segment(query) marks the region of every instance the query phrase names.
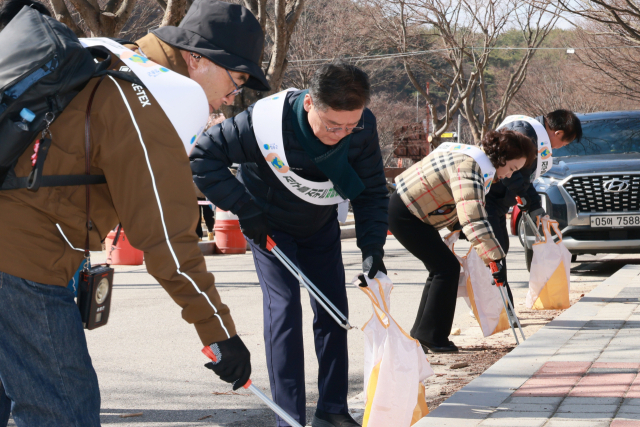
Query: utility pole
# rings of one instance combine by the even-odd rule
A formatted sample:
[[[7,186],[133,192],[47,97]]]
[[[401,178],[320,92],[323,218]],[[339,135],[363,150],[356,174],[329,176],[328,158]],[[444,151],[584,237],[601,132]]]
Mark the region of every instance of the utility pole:
[[[426,101],[426,119],[425,117],[426,125],[425,129],[426,139],[426,153],[429,154],[430,152],[430,118],[431,114],[429,100],[429,82],[427,82],[426,85],[426,92],[427,96]]]
[[[462,114],[458,113],[457,122],[457,143],[460,144],[461,142],[461,115]]]
[[[419,92],[416,92],[416,122],[419,123]]]

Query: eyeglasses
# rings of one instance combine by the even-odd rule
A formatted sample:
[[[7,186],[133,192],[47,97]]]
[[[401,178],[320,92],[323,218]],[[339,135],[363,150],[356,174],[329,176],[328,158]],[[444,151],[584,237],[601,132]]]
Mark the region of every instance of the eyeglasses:
[[[225,96],[226,97],[236,96],[236,95],[240,94],[243,90],[243,88],[238,86],[235,82],[233,78],[227,69],[224,70],[227,72],[227,73],[235,88],[235,89]]]
[[[232,82],[235,88],[235,89],[226,95],[225,96],[225,97],[229,97],[238,95],[239,94],[243,91],[243,87],[238,86],[229,72],[225,67],[225,70],[227,74]],[[190,52],[190,55],[197,60],[199,60],[203,57],[200,55],[194,55],[196,54]]]
[[[317,110],[314,105],[314,108],[320,120],[325,127],[326,131],[329,132],[336,133],[341,131],[344,130],[346,134],[349,134],[355,131],[359,131],[364,129],[364,124],[363,122],[362,126],[348,127],[337,127],[331,128],[327,126],[320,115],[318,110]],[[364,114],[364,110],[363,113],[358,123],[363,120]]]

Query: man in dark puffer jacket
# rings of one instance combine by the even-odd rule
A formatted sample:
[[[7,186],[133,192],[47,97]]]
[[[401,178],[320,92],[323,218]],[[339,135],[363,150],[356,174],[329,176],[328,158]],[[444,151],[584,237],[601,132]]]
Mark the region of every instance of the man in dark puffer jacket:
[[[506,222],[506,216],[511,206],[516,205],[516,196],[520,196],[524,202],[523,210],[528,212],[533,220],[547,214],[542,206],[541,198],[531,181],[535,175],[538,161],[536,160],[531,166],[516,172],[509,178],[504,179],[492,185],[490,192],[486,195],[486,207],[488,218],[495,235],[504,251],[508,254],[509,246],[509,237]],[[566,110],[556,110],[544,116],[540,116],[533,119],[545,127],[552,149],[559,149],[582,137],[582,130],[580,121],[573,112]],[[504,128],[518,132],[528,137],[538,146],[538,137],[532,125],[525,121],[518,120],[507,124]],[[513,303],[513,298],[510,287],[506,284],[509,296]]]
[[[386,239],[388,198],[375,118],[365,107],[369,100],[370,85],[366,73],[344,62],[324,65],[314,74],[309,91],[294,90],[280,93],[260,101],[241,114],[212,128],[199,139],[191,155],[191,162],[195,183],[214,205],[239,215],[242,230],[250,241],[264,299],[264,337],[273,399],[302,424],[306,424],[305,409],[306,405],[300,288],[299,282],[265,247],[267,235],[271,235],[279,247],[346,316],[348,308],[336,205],[341,199],[350,199],[355,218],[357,241],[363,257],[363,272],[373,278],[378,271],[386,273],[383,261],[383,246]],[[358,426],[348,413],[347,402],[348,376],[347,333],[312,299],[316,351],[319,362],[319,398],[312,426],[317,427]],[[233,163],[241,164],[237,179],[227,169]],[[278,426],[289,425],[278,417]]]

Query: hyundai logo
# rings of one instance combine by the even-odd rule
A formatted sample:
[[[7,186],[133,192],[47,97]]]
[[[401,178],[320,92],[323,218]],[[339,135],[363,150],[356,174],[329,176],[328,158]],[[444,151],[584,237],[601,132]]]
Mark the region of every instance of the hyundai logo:
[[[622,192],[628,191],[630,185],[628,180],[612,179],[604,182],[603,181],[603,185],[605,192],[617,193]]]

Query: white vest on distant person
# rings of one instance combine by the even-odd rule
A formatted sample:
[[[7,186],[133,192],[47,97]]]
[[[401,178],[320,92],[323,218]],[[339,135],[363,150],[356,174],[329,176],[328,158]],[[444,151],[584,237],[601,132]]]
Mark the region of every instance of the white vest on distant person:
[[[485,195],[489,192],[492,183],[496,173],[496,170],[487,155],[479,148],[472,145],[452,143],[441,143],[432,153],[445,152],[450,152],[448,153],[459,152],[473,158],[480,167],[484,181],[483,186]]]
[[[86,47],[101,46],[106,48],[118,57],[142,82],[144,87],[135,84],[134,88],[139,94],[139,98],[143,105],[150,102],[144,91],[148,90],[160,106],[175,129],[189,155],[198,138],[203,132],[209,117],[208,101],[205,92],[198,83],[150,60],[143,54],[139,54],[107,38],[80,38],[81,43]]]
[[[346,201],[335,191],[332,181],[316,182],[305,179],[294,173],[288,165],[284,145],[282,130],[282,118],[287,92],[299,89],[290,88],[260,100],[253,106],[252,120],[254,133],[259,147],[265,159],[270,166],[274,174],[289,191],[306,202],[317,205],[334,205]]]
[[[522,115],[513,115],[506,118],[497,129],[498,130],[510,123],[517,121],[523,121],[529,123],[533,128],[536,133],[538,142],[536,147],[537,153],[537,166],[535,172],[531,175],[530,181],[533,181],[551,169],[553,165],[552,154],[552,148],[548,134],[545,128],[541,123],[530,117]]]

